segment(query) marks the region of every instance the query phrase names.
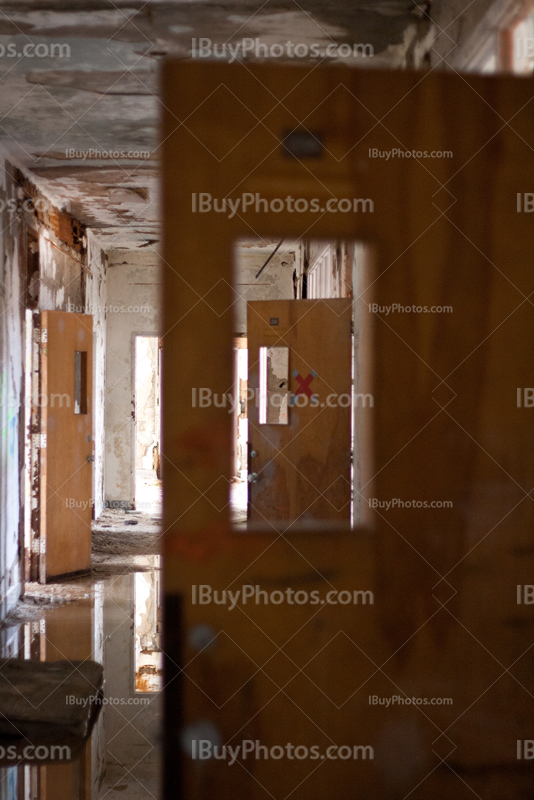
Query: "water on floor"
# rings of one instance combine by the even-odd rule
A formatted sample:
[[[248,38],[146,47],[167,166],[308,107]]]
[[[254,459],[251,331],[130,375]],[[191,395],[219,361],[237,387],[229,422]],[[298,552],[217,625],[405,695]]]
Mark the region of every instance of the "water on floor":
[[[39,661],[95,661],[104,665],[104,687],[100,710],[90,738],[78,752],[62,752],[51,758],[50,748],[40,756],[38,740],[29,742],[34,748],[21,764],[11,763],[6,739],[0,742],[0,800],[153,800],[159,798],[162,663],[161,658],[161,609],[159,537],[158,519],[137,515],[137,525],[125,527],[129,514],[107,511],[95,530],[96,552],[92,577],[44,586],[29,585],[26,597],[0,633],[1,654],[4,658],[21,658]]]

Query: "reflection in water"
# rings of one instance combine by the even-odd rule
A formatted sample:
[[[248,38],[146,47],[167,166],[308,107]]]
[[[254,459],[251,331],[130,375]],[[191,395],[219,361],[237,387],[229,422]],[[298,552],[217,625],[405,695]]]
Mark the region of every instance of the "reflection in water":
[[[159,797],[160,754],[159,749],[161,712],[160,703],[161,674],[159,638],[161,633],[159,585],[159,556],[145,556],[145,571],[110,577],[88,587],[88,597],[35,615],[31,621],[14,624],[2,632],[1,657],[30,659],[35,661],[78,660],[93,660],[104,664],[104,701],[90,739],[76,752],[73,748],[70,761],[64,757],[33,759],[34,763],[9,766],[7,740],[0,742],[0,800],[93,800],[127,798],[131,800],[152,800]],[[29,742],[21,740],[19,748]],[[41,743],[33,741],[35,748]]]

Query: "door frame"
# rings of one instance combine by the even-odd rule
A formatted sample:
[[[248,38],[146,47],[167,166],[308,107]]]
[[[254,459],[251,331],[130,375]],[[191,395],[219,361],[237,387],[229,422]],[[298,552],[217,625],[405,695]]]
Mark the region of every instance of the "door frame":
[[[159,341],[162,335],[155,333],[148,333],[135,331],[131,333],[132,351],[132,393],[133,401],[132,428],[131,467],[132,483],[130,492],[133,499],[132,508],[135,509],[137,501],[136,494],[136,473],[137,469],[136,465],[137,447],[137,395],[136,391],[137,379],[137,361],[136,357],[137,349],[136,344],[137,338],[154,338]],[[160,422],[161,420],[161,384],[160,386]],[[160,448],[161,446],[161,432],[160,434]]]

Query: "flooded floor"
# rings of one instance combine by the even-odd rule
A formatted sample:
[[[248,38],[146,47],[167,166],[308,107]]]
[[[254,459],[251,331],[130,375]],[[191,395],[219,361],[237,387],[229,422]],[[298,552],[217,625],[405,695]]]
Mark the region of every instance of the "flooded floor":
[[[148,487],[146,501],[151,503],[150,512],[105,511],[94,526],[92,576],[47,585],[29,584],[24,598],[0,632],[2,658],[22,658],[42,662],[65,660],[69,662],[94,661],[104,666],[103,697],[94,704],[100,709],[89,739],[79,751],[53,753],[25,735],[20,745],[30,742],[35,749],[17,765],[20,754],[15,755],[11,764],[7,739],[0,740],[0,800],[144,800],[159,798],[162,669],[160,556],[161,532],[157,494]],[[65,696],[58,690],[58,703],[77,705],[90,704],[86,698]]]

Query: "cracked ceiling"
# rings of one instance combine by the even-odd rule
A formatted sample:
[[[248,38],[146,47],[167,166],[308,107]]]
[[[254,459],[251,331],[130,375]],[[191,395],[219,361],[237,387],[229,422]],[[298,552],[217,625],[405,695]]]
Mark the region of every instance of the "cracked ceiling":
[[[223,3],[208,0],[131,2],[112,0],[96,2],[28,0],[18,3],[0,3],[0,140],[10,157],[58,207],[66,210],[115,246],[138,247],[158,238],[158,133],[160,106],[158,95],[158,68],[165,55],[190,59],[192,39],[206,38],[217,44],[259,38],[267,45],[289,41],[324,47],[331,42],[372,44],[374,58],[356,58],[346,63],[362,66],[401,68],[415,42],[421,38],[428,26],[425,14],[429,4],[412,0],[329,0],[306,0],[305,6],[294,0],[270,0],[260,7],[251,0]]]

